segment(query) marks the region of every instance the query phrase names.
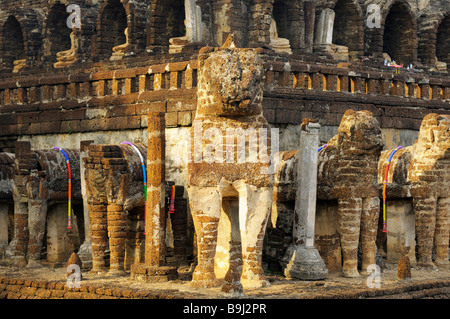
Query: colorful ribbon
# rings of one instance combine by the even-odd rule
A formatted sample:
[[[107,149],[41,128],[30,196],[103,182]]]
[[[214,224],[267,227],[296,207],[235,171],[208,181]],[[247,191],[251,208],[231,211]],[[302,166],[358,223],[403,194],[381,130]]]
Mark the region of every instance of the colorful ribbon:
[[[131,146],[137,153],[140,159],[143,173],[144,191],[144,198],[145,202],[144,204],[145,210],[144,215],[145,223],[146,225],[147,212],[147,208],[146,204],[147,200],[147,181],[145,165],[144,159],[141,153],[137,147],[133,144],[131,142],[125,141],[120,144],[125,144]],[[144,228],[144,235],[146,233]]]
[[[171,196],[170,200],[169,213],[175,213],[175,209],[174,205],[175,201],[175,185],[172,185],[171,190]]]
[[[62,148],[58,147],[54,147],[51,149],[59,150],[64,156],[65,157],[68,171],[68,224],[67,228],[70,229],[72,228],[71,217],[71,173],[70,162],[67,154]]]
[[[401,146],[399,146],[393,150],[390,155],[387,163],[386,168],[385,175],[383,183],[383,232],[387,232],[386,223],[386,190],[387,184],[388,174],[390,163],[394,155],[398,150],[404,148]]]
[[[327,147],[327,144],[322,145],[320,148],[319,146],[318,152],[319,152],[323,149]]]

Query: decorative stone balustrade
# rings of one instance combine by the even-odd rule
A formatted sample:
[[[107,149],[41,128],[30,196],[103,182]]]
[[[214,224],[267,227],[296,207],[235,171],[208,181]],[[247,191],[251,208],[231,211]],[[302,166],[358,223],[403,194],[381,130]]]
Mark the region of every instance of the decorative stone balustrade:
[[[165,112],[166,127],[191,126],[196,111],[197,61],[185,61],[142,67],[66,75],[48,75],[14,79],[0,82],[0,147],[7,151],[13,151],[15,138],[20,135],[59,134],[147,128],[147,111]],[[356,67],[342,68],[335,66],[297,61],[283,62],[266,58],[264,114],[270,124],[296,124],[306,117],[321,119],[321,126],[338,126],[344,111],[350,107],[371,110],[379,120],[382,128],[410,129],[418,130],[423,116],[431,112],[445,113],[449,109],[450,91],[450,79],[446,77],[434,77],[411,71],[403,74],[396,74],[389,68],[377,70],[367,67]]]
[[[412,71],[404,74],[394,74],[394,69],[381,71],[355,70],[330,66],[312,65],[312,64],[281,62],[275,61],[269,63],[266,75],[266,89],[278,89],[282,88],[291,89],[304,89],[318,91],[340,92],[344,93],[386,95],[411,98],[446,101],[450,99],[450,79],[439,77],[427,77],[420,73],[416,73]]]

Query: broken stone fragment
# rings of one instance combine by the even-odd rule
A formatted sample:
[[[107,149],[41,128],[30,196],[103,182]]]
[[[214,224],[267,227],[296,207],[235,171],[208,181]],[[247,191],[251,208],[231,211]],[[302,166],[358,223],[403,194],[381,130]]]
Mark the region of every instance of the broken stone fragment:
[[[411,265],[409,257],[406,255],[401,258],[400,259],[398,263],[398,279],[400,280],[404,280],[411,279]]]
[[[76,252],[73,252],[68,260],[66,264],[66,268],[69,268],[69,266],[74,264],[79,266],[81,271],[82,266],[82,262]],[[66,273],[67,277],[68,277],[74,273],[75,271],[73,268],[70,272],[69,269]],[[81,272],[80,274],[80,280],[82,277]]]

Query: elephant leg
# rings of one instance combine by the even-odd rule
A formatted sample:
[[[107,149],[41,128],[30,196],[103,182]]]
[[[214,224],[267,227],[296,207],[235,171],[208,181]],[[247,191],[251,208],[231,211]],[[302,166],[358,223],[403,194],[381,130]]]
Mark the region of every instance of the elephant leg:
[[[436,198],[432,197],[427,198],[413,198],[413,204],[416,222],[415,224],[416,228],[417,243],[418,249],[418,260],[417,265],[423,267],[435,267],[432,261],[432,251],[436,220]]]
[[[124,275],[125,273],[124,267],[125,255],[125,251],[127,228],[127,217],[126,213],[123,209],[122,205],[111,204],[107,206],[107,228],[109,236],[110,260],[110,270],[107,275]]]
[[[357,256],[361,222],[362,200],[361,198],[343,198],[338,200],[338,208],[339,222],[341,246],[343,258],[343,273],[344,277],[351,277],[349,278],[360,277],[357,269],[358,263]]]
[[[376,264],[376,241],[378,225],[379,214],[380,206],[380,201],[378,197],[374,197],[372,198],[367,198],[363,199],[362,205],[361,222],[361,237],[362,259],[362,271],[366,273],[370,265]]]
[[[449,253],[450,211],[450,197],[445,198],[439,198],[437,202],[436,227],[434,237],[434,242],[436,253],[435,265],[439,266],[449,266]]]
[[[107,247],[107,239],[108,241],[107,232],[107,206],[103,204],[97,205],[90,205],[90,210],[89,214],[90,220],[91,244],[92,256],[92,268],[91,272],[93,273],[106,272],[105,259],[105,251]]]
[[[231,201],[227,200],[223,200],[222,204],[222,208],[224,213],[226,213],[221,216],[226,216],[228,218],[228,222],[230,226],[230,234],[227,240],[229,240],[228,247],[229,247],[228,262],[228,270],[225,276],[225,282],[222,291],[228,293],[233,294],[237,294],[242,293],[243,289],[242,285],[240,281],[241,277],[241,267],[242,263],[241,252],[241,241],[239,227],[239,214],[238,209],[232,209]]]
[[[14,239],[11,241],[10,246],[12,253],[12,258],[15,265],[21,267],[26,266],[26,255],[27,251],[29,234],[28,227],[28,207],[27,203],[14,199]]]
[[[3,253],[6,249],[8,245],[8,236],[9,232],[8,227],[8,215],[9,205],[7,204],[0,203],[0,256],[3,256]]]
[[[190,186],[188,190],[190,207],[196,234],[197,242],[197,265],[193,273],[192,280],[192,286],[197,287],[213,287],[218,286],[220,282],[216,277],[214,271],[214,260],[217,242],[218,226],[220,216],[222,201],[222,196],[217,187],[204,187]]]
[[[262,260],[263,242],[267,223],[271,210],[273,194],[272,188],[266,187],[258,187],[241,182],[236,184],[235,187],[239,193],[239,224],[241,237],[242,261],[242,269],[241,282],[244,288],[256,288],[270,285],[265,279],[262,267]]]
[[[45,231],[46,218],[47,214],[47,200],[29,200],[28,207],[29,214],[28,217],[29,239],[28,244],[28,251],[29,257],[27,267],[28,268],[42,267],[40,260],[41,258],[41,252],[43,243],[43,239]]]

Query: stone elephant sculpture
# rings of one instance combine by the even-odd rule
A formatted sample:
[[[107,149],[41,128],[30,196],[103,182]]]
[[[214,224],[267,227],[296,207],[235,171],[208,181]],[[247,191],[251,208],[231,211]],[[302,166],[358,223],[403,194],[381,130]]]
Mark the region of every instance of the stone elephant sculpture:
[[[262,112],[263,82],[263,65],[257,49],[241,49],[235,47],[232,34],[221,48],[202,48],[199,55],[198,88],[198,99],[197,110],[192,129],[192,144],[200,143],[206,147],[213,141],[213,136],[206,133],[215,133],[215,141],[224,137],[219,143],[226,141],[226,156],[219,159],[221,153],[216,152],[214,156],[197,153],[194,146],[194,158],[188,165],[188,187],[189,201],[197,238],[198,263],[193,274],[192,285],[203,287],[216,286],[220,284],[214,272],[214,261],[218,234],[217,230],[222,209],[230,219],[238,218],[238,229],[231,230],[233,243],[239,242],[240,246],[237,250],[242,256],[242,274],[231,260],[225,280],[228,284],[223,287],[227,291],[251,287],[260,287],[268,284],[263,275],[262,262],[262,249],[265,230],[272,203],[272,195],[273,173],[263,173],[264,169],[269,169],[270,163],[259,158],[257,148],[252,144],[248,135],[254,133],[260,144],[265,141],[270,149],[270,128]],[[233,212],[225,199],[235,199],[239,203],[237,212]],[[199,143],[195,138],[200,124],[203,137]],[[256,161],[252,162],[247,158],[256,155]],[[261,139],[264,129],[266,134],[264,141]],[[240,151],[238,144],[244,147]]]
[[[415,230],[417,242],[417,251],[418,255],[417,266],[426,267],[449,266],[450,199],[450,115],[443,115],[432,113],[425,116],[421,124],[417,140],[413,145],[399,149],[394,154],[392,150],[383,151],[380,157],[378,172],[378,184],[383,184],[385,180],[386,168],[390,156],[393,154],[389,167],[386,183],[386,197],[387,201],[386,218],[389,232],[389,220],[390,216],[389,199],[406,198],[411,198],[415,221]],[[436,257],[433,263],[432,257],[433,245],[436,253]],[[407,244],[412,247],[412,243]]]

